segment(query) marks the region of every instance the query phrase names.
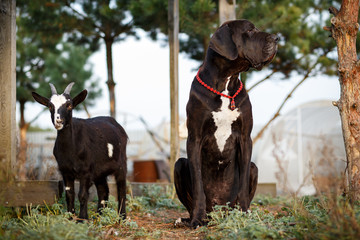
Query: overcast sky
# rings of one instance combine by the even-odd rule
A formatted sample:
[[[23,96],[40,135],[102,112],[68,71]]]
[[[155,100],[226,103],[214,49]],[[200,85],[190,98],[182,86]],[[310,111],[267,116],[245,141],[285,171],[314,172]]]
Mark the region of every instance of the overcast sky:
[[[141,115],[150,126],[156,126],[170,119],[169,72],[169,48],[162,43],[152,41],[142,35],[141,41],[130,38],[123,42],[117,43],[113,46],[114,78],[117,85],[115,89],[116,97],[117,120],[127,129],[138,129],[142,124],[136,119]],[[288,81],[272,80],[261,84],[249,93],[253,108],[254,124],[259,125],[266,123],[272,116],[289,92],[301,78],[293,78]],[[298,89],[281,112],[285,113],[291,109],[303,103],[316,100],[338,100],[340,90],[337,77],[317,77],[306,80]],[[93,54],[90,60],[93,64],[93,72],[100,82],[104,94],[99,98],[95,107],[89,109],[93,116],[109,114],[109,102],[108,91],[106,83],[107,79],[105,51],[103,46],[97,53]],[[181,119],[185,117],[185,109],[189,94],[190,86],[200,62],[189,60],[183,53],[179,55],[179,111]],[[43,108],[38,104],[29,102],[26,106],[26,120],[30,120]],[[43,127],[52,127],[49,113],[45,112],[34,124]],[[263,78],[266,68],[249,78],[248,87]],[[73,112],[75,117],[87,117],[83,112]],[[58,88],[58,92],[64,91]]]

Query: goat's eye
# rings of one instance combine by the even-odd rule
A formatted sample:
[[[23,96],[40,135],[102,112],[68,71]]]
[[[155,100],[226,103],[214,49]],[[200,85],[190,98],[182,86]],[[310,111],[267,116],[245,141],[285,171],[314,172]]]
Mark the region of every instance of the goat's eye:
[[[67,103],[67,104],[66,106],[69,111],[70,109],[71,111],[72,107],[71,103]]]

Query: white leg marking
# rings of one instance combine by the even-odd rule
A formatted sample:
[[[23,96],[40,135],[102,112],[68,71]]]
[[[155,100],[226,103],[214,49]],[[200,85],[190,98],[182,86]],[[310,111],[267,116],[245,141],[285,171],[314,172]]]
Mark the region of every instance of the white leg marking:
[[[107,144],[108,150],[108,155],[110,159],[113,155],[113,145],[109,143]]]
[[[220,151],[221,153],[224,149],[226,141],[229,137],[230,136],[232,131],[231,128],[232,123],[239,117],[241,113],[237,107],[233,111],[228,108],[229,105],[231,100],[228,98],[221,96],[222,104],[219,110],[217,111],[213,111],[212,113],[215,124],[217,128],[214,135],[215,135],[216,141]],[[227,81],[225,89],[222,93],[228,95],[228,91],[227,89],[229,82],[230,81]]]
[[[105,200],[102,200],[101,203],[103,205],[105,205]]]
[[[65,190],[68,191],[72,188],[69,187],[65,187]]]

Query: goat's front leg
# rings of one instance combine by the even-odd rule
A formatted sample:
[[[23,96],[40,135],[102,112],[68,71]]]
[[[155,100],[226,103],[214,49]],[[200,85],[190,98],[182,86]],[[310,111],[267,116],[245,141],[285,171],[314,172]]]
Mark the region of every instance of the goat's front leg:
[[[71,214],[75,214],[75,209],[74,205],[75,197],[74,178],[64,175],[63,178],[65,189],[65,194],[67,206],[67,211],[73,213]]]
[[[82,219],[88,219],[88,215],[87,206],[89,195],[89,189],[91,185],[91,183],[90,178],[84,178],[80,179],[80,187],[78,196],[80,204],[80,209],[79,218]]]

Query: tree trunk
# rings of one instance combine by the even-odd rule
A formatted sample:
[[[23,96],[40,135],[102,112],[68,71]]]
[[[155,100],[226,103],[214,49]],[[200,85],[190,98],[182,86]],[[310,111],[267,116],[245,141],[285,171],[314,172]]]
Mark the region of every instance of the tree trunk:
[[[19,180],[26,180],[26,161],[27,143],[26,136],[28,128],[29,128],[30,124],[25,122],[24,113],[25,107],[25,103],[24,101],[20,101],[20,147],[18,155],[18,176]]]
[[[235,9],[236,5],[236,0],[219,0],[219,17],[220,25],[227,21],[236,19],[236,13]]]
[[[109,38],[105,38],[106,52],[107,67],[108,77],[107,83],[109,92],[110,104],[110,116],[114,118],[116,118],[116,111],[115,92],[115,83],[113,79],[113,70],[112,53],[112,49],[113,39]]]
[[[339,81],[341,90],[340,99],[333,104],[338,107],[340,113],[347,160],[348,189],[346,189],[347,195],[352,202],[359,200],[360,180],[360,98],[359,94],[360,88],[360,66],[357,60],[356,45],[356,35],[359,27],[358,20],[359,0],[343,0],[340,11],[332,7],[330,11],[334,16],[331,20],[331,27],[326,27],[323,29],[331,31],[333,37],[337,44],[339,67]]]

